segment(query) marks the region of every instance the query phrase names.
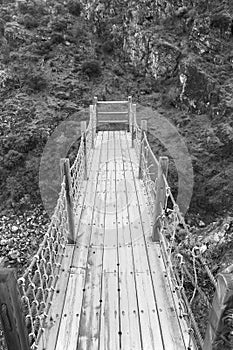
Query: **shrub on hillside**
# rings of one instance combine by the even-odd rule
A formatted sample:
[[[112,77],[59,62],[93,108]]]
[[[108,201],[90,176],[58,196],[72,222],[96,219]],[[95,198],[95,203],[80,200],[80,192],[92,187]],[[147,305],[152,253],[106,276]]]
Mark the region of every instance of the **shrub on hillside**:
[[[66,30],[67,28],[67,21],[62,19],[59,19],[55,20],[55,21],[51,23],[51,29],[56,32],[62,32]]]
[[[69,0],[67,4],[67,6],[69,13],[75,16],[79,17],[81,13],[82,9],[82,7],[79,1],[77,0]]]
[[[36,73],[32,75],[27,76],[26,83],[29,88],[34,91],[41,91],[46,88],[47,84],[47,80],[45,76],[41,73]]]
[[[26,1],[22,0],[21,0],[17,2],[18,9],[21,14],[26,14],[28,11],[28,5]]]
[[[47,54],[52,50],[51,41],[47,40],[49,41],[41,41],[36,45],[34,49],[34,53],[38,54],[39,55],[45,55]]]
[[[84,63],[83,63],[81,68],[83,73],[84,73],[89,76],[89,78],[93,77],[97,77],[97,76],[101,75],[101,67],[99,62],[95,60],[91,60]]]
[[[102,50],[104,54],[108,54],[109,55],[113,53],[114,49],[114,42],[112,41],[106,41],[102,46]]]
[[[1,18],[0,20],[0,37],[4,36],[5,27],[5,23]]]
[[[171,86],[170,88],[166,89],[162,95],[162,101],[165,106],[170,107],[176,107],[179,100],[179,96],[180,92],[178,88],[175,86]]]
[[[64,14],[65,12],[65,7],[61,4],[57,4],[54,6],[54,10],[55,14]]]
[[[50,42],[52,45],[55,44],[59,44],[64,42],[64,38],[62,34],[60,33],[54,33],[51,35],[51,39]]]
[[[15,205],[25,193],[25,191],[22,183],[16,177],[12,176],[11,176],[6,179],[6,183],[5,192],[8,197],[8,199],[7,204],[12,206],[16,206]]]
[[[23,0],[18,0],[17,4],[18,8],[18,10],[22,15],[29,14],[36,17],[40,17],[47,14],[48,12],[44,1],[37,1],[31,0],[27,1]]]
[[[40,20],[40,25],[43,26],[48,26],[48,24],[50,21],[50,16],[48,15],[43,16]]]
[[[4,158],[4,165],[8,168],[10,169],[14,167],[20,163],[22,162],[23,158],[23,154],[14,150],[9,150],[9,151]]]
[[[28,29],[32,29],[38,27],[39,24],[35,17],[32,16],[28,14],[25,14],[23,18],[23,22],[24,26]]]
[[[216,14],[211,17],[210,27],[213,28],[219,29],[222,36],[228,29],[229,31],[232,22],[232,18],[231,17],[228,13],[221,12]]]
[[[71,29],[69,33],[69,40],[76,42],[82,39],[85,39],[87,35],[87,31],[86,30],[83,22],[81,21],[75,23],[74,24]]]

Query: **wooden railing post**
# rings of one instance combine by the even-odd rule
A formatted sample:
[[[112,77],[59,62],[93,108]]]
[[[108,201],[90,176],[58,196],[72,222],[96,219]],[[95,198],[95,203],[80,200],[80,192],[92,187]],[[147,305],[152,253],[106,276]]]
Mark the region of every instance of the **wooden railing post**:
[[[129,96],[128,99],[128,131],[132,133],[132,96]]]
[[[81,121],[81,132],[83,136],[84,144],[84,180],[87,180],[87,148],[86,131],[86,121]]]
[[[144,145],[143,144],[144,132],[148,131],[147,130],[147,120],[141,120],[141,131],[142,129],[141,136],[140,150],[139,159],[139,179],[143,178],[142,177],[142,163],[143,149]]]
[[[98,111],[97,106],[98,100],[96,96],[95,96],[93,100],[94,111],[96,120],[96,132],[98,129]]]
[[[208,350],[215,350],[228,348],[226,342],[225,344],[224,339],[227,339],[231,330],[232,319],[233,299],[233,264],[226,269],[222,272],[218,274],[217,281],[217,285],[213,301],[212,307],[209,314],[209,321],[206,332],[203,349]]]
[[[92,137],[92,142],[91,144],[93,150],[94,147],[94,143],[96,131],[96,124],[94,127],[94,106],[92,105],[90,105],[90,119],[92,127],[91,133]]]
[[[66,198],[67,208],[68,226],[69,232],[68,241],[71,245],[75,243],[75,231],[74,216],[73,201],[72,186],[71,182],[70,165],[69,159],[62,158],[60,161],[61,177],[65,176],[65,184]]]
[[[160,238],[161,221],[161,217],[162,211],[164,208],[166,196],[166,188],[164,180],[163,175],[167,176],[168,166],[168,157],[163,156],[159,158],[158,173],[156,185],[156,192],[155,205],[154,222],[152,236],[152,240],[158,242],[159,242]]]
[[[134,136],[135,128],[136,112],[136,104],[133,104],[132,107],[132,124],[131,139],[131,145],[133,149],[134,147]]]
[[[3,329],[8,350],[30,350],[28,335],[21,303],[20,295],[16,278],[16,273],[14,269],[0,269],[0,316]]]

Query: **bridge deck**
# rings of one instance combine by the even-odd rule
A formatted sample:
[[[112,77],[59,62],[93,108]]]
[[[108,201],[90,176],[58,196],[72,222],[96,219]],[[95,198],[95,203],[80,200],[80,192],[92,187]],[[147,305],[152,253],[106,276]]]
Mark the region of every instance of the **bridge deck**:
[[[174,296],[165,277],[165,269],[158,244],[151,241],[152,221],[142,181],[138,179],[138,163],[135,151],[131,146],[130,135],[125,131],[103,131],[98,133],[90,161],[90,168],[88,180],[84,182],[80,201],[77,208],[77,242],[75,246],[68,245],[64,261],[63,272],[58,282],[48,328],[44,333],[39,349],[53,350],[80,350],[89,349],[107,350],[122,349],[126,350],[135,349],[153,350],[186,349],[188,335],[183,329],[174,309]]]

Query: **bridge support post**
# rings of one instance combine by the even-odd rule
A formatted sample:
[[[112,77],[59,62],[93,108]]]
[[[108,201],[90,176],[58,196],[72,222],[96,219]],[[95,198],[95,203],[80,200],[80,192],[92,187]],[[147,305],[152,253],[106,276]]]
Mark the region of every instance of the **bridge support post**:
[[[232,340],[231,330],[232,332],[233,296],[233,265],[231,265],[222,272],[218,274],[216,291],[214,297],[212,307],[209,314],[209,321],[206,332],[203,349],[208,350],[219,350],[228,348],[227,340],[230,341],[230,337]]]
[[[134,136],[135,128],[136,112],[136,104],[133,104],[132,107],[132,122],[131,137],[131,145],[133,149],[134,147]]]
[[[139,179],[143,178],[142,177],[142,164],[143,158],[144,146],[143,142],[144,136],[144,134],[147,130],[147,120],[141,120],[141,141],[140,146],[139,163]]]
[[[132,135],[132,96],[129,96],[128,99],[128,130]]]
[[[157,242],[161,241],[160,240],[161,220],[162,209],[163,210],[164,209],[166,196],[166,188],[163,176],[167,177],[168,165],[168,157],[162,156],[164,157],[159,157],[158,175],[156,185],[156,190],[155,207],[154,222],[152,236],[152,241]]]
[[[87,149],[86,132],[86,121],[81,121],[81,134],[83,135],[84,145],[84,180],[87,180]]]
[[[93,100],[93,107],[94,117],[96,120],[96,133],[98,129],[98,111],[97,106],[98,100],[96,96],[95,96]]]
[[[0,271],[0,317],[7,345],[8,350],[30,350],[28,335],[24,316],[17,282],[16,277],[16,273],[14,269],[2,268]]]
[[[63,158],[60,160],[61,176],[61,177],[65,176],[65,182],[66,200],[67,208],[68,226],[69,232],[68,241],[70,244],[74,244],[75,240],[75,230],[74,217],[73,202],[72,187],[71,180],[70,167],[70,163],[68,158]]]
[[[96,131],[96,126],[94,120],[94,106],[92,105],[90,105],[90,120],[92,127],[91,131],[92,139],[92,150],[94,147],[94,143]]]

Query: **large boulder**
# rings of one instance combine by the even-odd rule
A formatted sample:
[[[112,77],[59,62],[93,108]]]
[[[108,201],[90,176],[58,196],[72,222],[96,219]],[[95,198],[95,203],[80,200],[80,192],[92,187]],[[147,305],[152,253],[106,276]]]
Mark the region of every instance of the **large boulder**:
[[[220,94],[219,90],[212,78],[202,71],[196,66],[194,62],[187,60],[181,62],[179,69],[179,73],[181,89],[180,98],[181,102],[187,105],[192,111],[200,113],[204,113],[218,106]]]
[[[150,31],[142,30],[129,36],[125,42],[124,49],[130,58],[131,62],[136,68],[141,69],[146,72],[152,75],[154,78],[159,79],[170,77],[174,72],[177,67],[178,59],[181,53],[178,47],[162,39],[159,39],[157,33],[154,34]]]

